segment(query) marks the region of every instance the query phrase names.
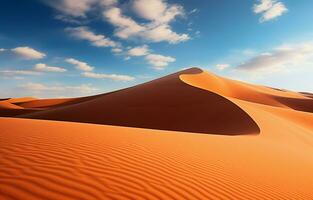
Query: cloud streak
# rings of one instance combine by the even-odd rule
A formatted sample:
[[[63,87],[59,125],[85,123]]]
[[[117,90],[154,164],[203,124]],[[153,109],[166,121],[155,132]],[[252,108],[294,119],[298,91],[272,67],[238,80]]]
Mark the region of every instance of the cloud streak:
[[[73,58],[69,58],[65,60],[68,63],[74,65],[76,69],[83,71],[93,71],[94,67],[93,67],[89,65],[85,62],[80,61]]]
[[[25,46],[23,47],[17,47],[13,49],[11,49],[12,52],[17,55],[24,59],[28,60],[32,60],[41,59],[45,57],[46,55],[46,54],[34,49],[30,47]]]
[[[97,73],[89,72],[85,72],[81,74],[85,77],[97,79],[108,79],[116,81],[131,81],[135,79],[135,78],[130,76],[124,75],[111,74]]]
[[[0,75],[4,77],[14,77],[24,75],[40,75],[41,73],[36,71],[30,70],[2,70],[1,72],[0,70]]]
[[[70,35],[77,39],[86,40],[90,42],[91,44],[92,45],[98,47],[114,47],[118,46],[118,44],[105,36],[100,34],[96,34],[89,30],[89,28],[84,26],[79,26],[81,27],[70,28],[66,28],[66,31],[69,32]]]
[[[296,66],[298,67],[304,63],[309,61],[313,59],[313,43],[308,43],[306,44],[290,45],[286,45],[278,47],[274,49],[270,52],[265,52],[260,54],[237,66],[237,69],[247,71],[266,71],[270,72],[280,70],[286,67],[291,67]]]
[[[43,63],[39,63],[35,65],[34,70],[44,72],[64,72],[68,71],[66,69],[61,67],[49,66]]]
[[[99,91],[100,90],[88,84],[84,84],[75,86],[61,85],[60,84],[50,85],[40,83],[36,83],[30,82],[23,85],[21,85],[17,87],[17,91],[21,93],[25,93],[25,95],[29,95],[43,97],[57,97],[55,96],[64,97],[70,97],[75,96],[90,95],[95,93]]]
[[[93,72],[93,71],[95,68],[86,63],[72,58],[69,58],[65,61],[75,66],[75,68],[83,72],[81,75],[84,77],[98,79],[108,79],[116,81],[131,81],[135,79],[136,78],[126,75],[111,74],[97,73]]]

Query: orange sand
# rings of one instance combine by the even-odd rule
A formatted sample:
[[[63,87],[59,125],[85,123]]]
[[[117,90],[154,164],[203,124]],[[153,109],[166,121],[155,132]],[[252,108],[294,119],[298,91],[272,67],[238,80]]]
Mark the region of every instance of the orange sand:
[[[313,115],[310,111],[313,99],[299,93],[278,90],[260,86],[256,86],[218,77],[204,72],[190,73],[179,73],[181,83],[174,86],[180,88],[182,83],[210,94],[219,95],[218,99],[224,102],[230,102],[242,110],[259,128],[258,134],[228,136],[233,134],[218,135],[214,132],[202,133],[169,131],[69,122],[61,122],[45,120],[6,118],[0,118],[0,199],[253,199],[313,199]],[[56,108],[46,108],[46,111],[33,111],[34,114],[59,109],[63,110],[70,105],[66,105]],[[228,122],[219,117],[218,123],[228,127]],[[155,87],[155,84],[143,84],[144,88]],[[196,113],[200,116],[206,117],[200,108]],[[190,119],[192,116],[180,116],[182,120]],[[241,128],[249,127],[249,123],[240,124]],[[94,101],[99,101],[104,95],[99,95]],[[79,107],[88,101],[75,104]],[[236,109],[235,116],[242,112]],[[228,116],[235,113],[223,113]],[[165,101],[161,106],[166,106]],[[214,101],[210,106],[214,107]]]

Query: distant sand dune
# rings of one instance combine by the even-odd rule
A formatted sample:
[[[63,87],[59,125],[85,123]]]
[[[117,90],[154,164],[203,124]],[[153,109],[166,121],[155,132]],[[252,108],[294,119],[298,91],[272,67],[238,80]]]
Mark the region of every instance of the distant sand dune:
[[[5,100],[0,100],[0,116],[5,117],[10,117],[19,115],[23,114],[27,114],[35,111],[37,110],[31,109],[26,109],[11,102],[16,100],[7,99],[3,99]]]

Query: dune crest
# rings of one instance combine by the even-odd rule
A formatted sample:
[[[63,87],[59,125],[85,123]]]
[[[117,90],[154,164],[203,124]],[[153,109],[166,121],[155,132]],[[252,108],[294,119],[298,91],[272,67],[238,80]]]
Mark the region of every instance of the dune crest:
[[[308,112],[313,112],[313,99],[303,94],[294,92],[275,89],[263,86],[249,84],[242,82],[220,77],[216,75],[207,72],[203,72],[198,74],[183,74],[180,76],[181,80],[190,85],[196,87],[212,92],[219,94],[225,97],[233,98],[243,100],[248,102],[252,102],[272,106],[287,108],[291,108],[295,110],[303,111]]]

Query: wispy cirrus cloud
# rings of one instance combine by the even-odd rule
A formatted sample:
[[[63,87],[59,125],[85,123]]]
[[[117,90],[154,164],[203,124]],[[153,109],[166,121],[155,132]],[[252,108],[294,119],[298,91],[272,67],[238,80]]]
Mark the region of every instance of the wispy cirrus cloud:
[[[0,77],[8,78],[12,78],[21,79],[25,77],[26,76],[35,76],[42,75],[48,72],[55,72],[60,73],[68,71],[64,68],[60,67],[50,66],[46,64],[42,63],[37,63],[33,68],[28,70],[22,69],[3,70],[0,71]]]
[[[41,73],[36,71],[30,70],[4,70],[0,71],[0,76],[3,77],[18,77],[26,75],[30,76],[35,75],[40,75]]]
[[[99,91],[99,89],[91,86],[90,84],[85,84],[73,86],[59,84],[55,84],[51,85],[52,84],[46,84],[29,82],[29,83],[24,84],[17,87],[16,90],[11,93],[18,92],[25,96],[29,96],[29,95],[37,97],[45,97],[43,98],[52,97],[68,97],[77,96],[90,95],[94,94]],[[16,96],[16,93],[12,95]]]
[[[50,66],[46,64],[42,63],[39,63],[35,65],[34,70],[44,72],[66,72],[67,70],[65,68],[53,66]]]
[[[276,0],[258,0],[259,2],[258,4],[254,4],[253,9],[254,13],[263,15],[260,17],[260,22],[264,22],[272,20],[282,15],[288,11],[287,6],[286,8],[285,4],[280,1]]]
[[[97,79],[108,79],[116,81],[131,81],[135,79],[134,77],[126,75],[112,74],[98,73],[94,72],[95,67],[91,66],[85,62],[80,61],[72,58],[69,58],[65,60],[65,61],[75,66],[76,69],[83,71],[81,74],[84,77],[92,78]]]
[[[83,71],[93,71],[94,67],[93,67],[89,65],[85,62],[80,61],[73,58],[67,58],[65,61],[70,64],[74,65],[76,69]]]
[[[261,53],[253,57],[239,65],[238,65],[236,69],[244,71],[253,71],[268,72],[279,71],[287,68],[288,67],[299,67],[304,64],[308,62],[313,63],[313,43],[304,43],[302,44],[295,44],[283,45],[275,48],[270,51]]]
[[[160,70],[162,70],[171,63],[176,61],[176,59],[170,56],[166,56],[158,54],[152,53],[147,44],[142,46],[139,46],[131,48],[127,51],[127,55],[126,59],[128,59],[132,57],[139,57],[144,56],[144,59],[151,65],[153,69]]]
[[[85,72],[81,74],[85,77],[97,79],[108,79],[116,81],[131,81],[135,79],[134,77],[126,75],[110,74],[99,73],[89,72]]]
[[[92,45],[98,47],[114,47],[118,46],[118,44],[112,40],[101,34],[96,34],[90,30],[89,29],[88,27],[84,26],[79,26],[81,27],[76,27],[66,28],[66,31],[72,36],[77,39],[85,40],[90,42],[91,44]]]

